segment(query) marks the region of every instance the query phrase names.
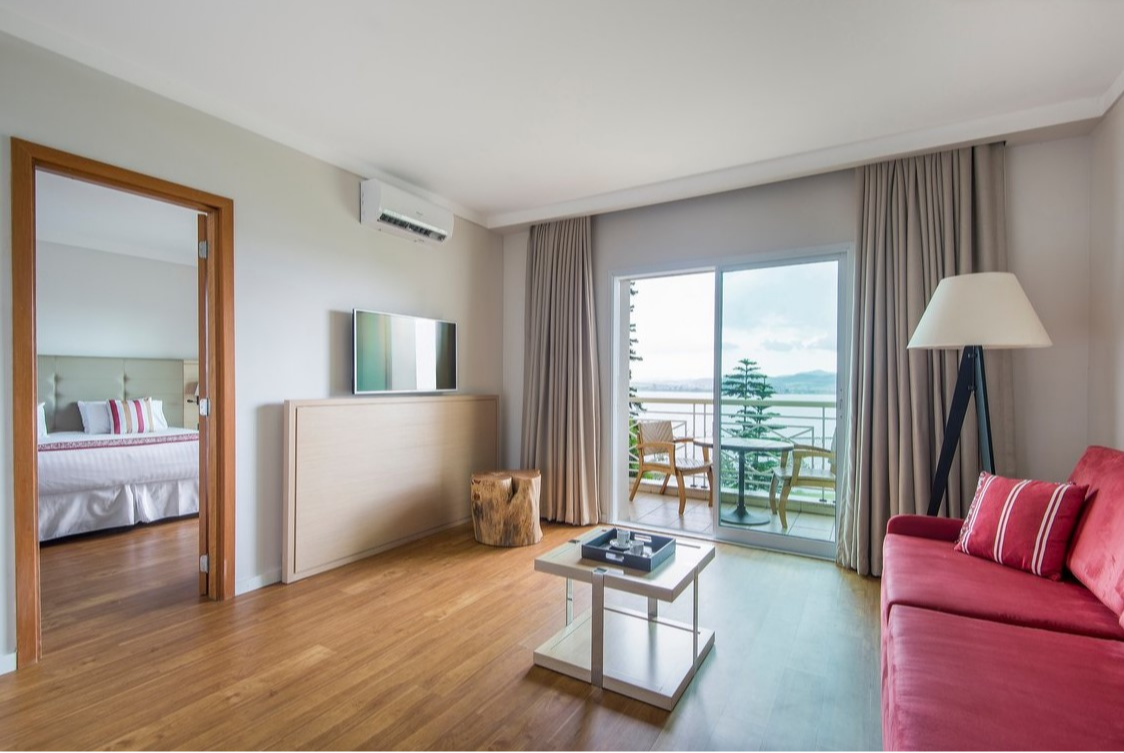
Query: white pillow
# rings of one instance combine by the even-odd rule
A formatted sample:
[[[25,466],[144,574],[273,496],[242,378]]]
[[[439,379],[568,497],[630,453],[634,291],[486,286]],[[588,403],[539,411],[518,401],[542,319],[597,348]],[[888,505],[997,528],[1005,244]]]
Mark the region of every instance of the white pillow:
[[[37,407],[38,433],[38,438],[41,439],[48,436],[48,432],[46,424],[45,411],[45,403],[40,402]]]
[[[150,398],[151,407],[156,430],[165,430],[169,428],[168,422],[162,410],[162,400]]]
[[[107,401],[77,401],[84,432],[88,434],[111,434],[111,422]]]

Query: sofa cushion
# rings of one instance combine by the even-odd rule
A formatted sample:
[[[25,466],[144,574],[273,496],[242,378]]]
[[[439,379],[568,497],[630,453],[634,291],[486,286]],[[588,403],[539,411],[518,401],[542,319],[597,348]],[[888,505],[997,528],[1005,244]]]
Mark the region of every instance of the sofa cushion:
[[[1070,539],[1086,497],[1086,487],[1075,484],[1060,484],[1044,481],[1011,479],[984,472],[980,476],[975,494],[955,547],[958,551],[1054,580],[1060,580]]]
[[[883,637],[883,747],[888,750],[1124,750],[1124,716],[1119,707],[1124,694],[1124,643],[980,620],[909,607],[895,607]]]
[[[1115,615],[1084,587],[1072,581],[1055,582],[984,560],[965,556],[955,551],[951,542],[888,533],[884,543],[884,566],[881,585],[882,593],[883,625],[891,609],[901,605],[927,608],[955,614],[1077,634],[1124,640],[1124,630]]]
[[[1124,621],[1124,452],[1104,447],[1092,446],[1083,455],[1070,478],[1071,482],[1089,486],[1086,505],[1077,526],[1068,556],[1067,565],[1073,575]]]

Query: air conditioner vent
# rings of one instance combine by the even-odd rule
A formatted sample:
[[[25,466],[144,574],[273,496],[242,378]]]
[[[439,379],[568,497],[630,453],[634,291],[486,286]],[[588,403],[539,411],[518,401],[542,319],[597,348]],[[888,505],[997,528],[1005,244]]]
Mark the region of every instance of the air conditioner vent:
[[[425,243],[440,244],[446,242],[451,236],[454,226],[454,216],[452,212],[440,206],[388,184],[375,180],[366,180],[361,185],[360,219],[362,223],[378,230]]]
[[[398,227],[407,231],[413,234],[420,235],[441,242],[447,238],[447,233],[438,229],[429,227],[410,220],[388,211],[383,211],[379,216],[378,221]]]

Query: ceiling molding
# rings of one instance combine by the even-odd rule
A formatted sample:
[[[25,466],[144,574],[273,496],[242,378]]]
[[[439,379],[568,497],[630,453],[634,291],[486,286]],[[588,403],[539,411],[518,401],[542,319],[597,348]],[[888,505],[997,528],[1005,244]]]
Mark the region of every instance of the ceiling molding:
[[[1101,99],[1102,115],[1106,114],[1121,97],[1124,93],[1124,70],[1120,74],[1105,92]]]
[[[935,150],[1005,138],[1013,134],[1080,121],[1093,121],[1102,117],[1120,92],[1105,106],[1113,90],[1124,89],[1123,73],[1104,95],[970,121],[872,139],[743,165],[527,210],[488,216],[487,228],[502,233],[519,231],[535,223],[583,215],[594,215],[691,198],[845,169],[877,161]]]
[[[105,50],[79,40],[6,9],[0,8],[0,29],[8,34],[151,92],[161,97],[212,116],[364,178],[376,178],[442,206],[463,218],[484,226],[486,221],[484,215],[436,193],[384,172],[376,166],[363,160],[358,160],[319,140],[291,132],[268,119],[261,118],[232,102],[215,100],[214,96],[182,82],[158,74],[155,69],[133,63]]]

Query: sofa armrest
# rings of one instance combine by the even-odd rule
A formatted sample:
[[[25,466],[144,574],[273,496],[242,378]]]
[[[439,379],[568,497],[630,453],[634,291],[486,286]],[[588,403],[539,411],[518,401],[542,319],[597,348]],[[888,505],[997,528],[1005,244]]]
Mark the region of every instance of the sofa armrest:
[[[963,522],[963,520],[921,515],[897,515],[890,518],[887,527],[887,534],[898,534],[923,538],[948,541],[957,541]]]

